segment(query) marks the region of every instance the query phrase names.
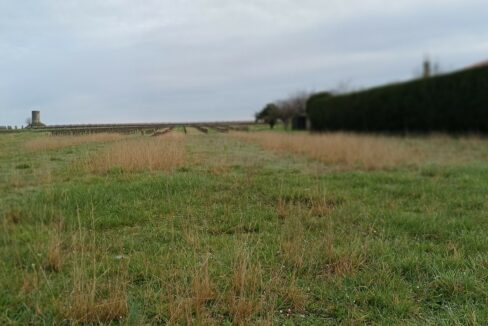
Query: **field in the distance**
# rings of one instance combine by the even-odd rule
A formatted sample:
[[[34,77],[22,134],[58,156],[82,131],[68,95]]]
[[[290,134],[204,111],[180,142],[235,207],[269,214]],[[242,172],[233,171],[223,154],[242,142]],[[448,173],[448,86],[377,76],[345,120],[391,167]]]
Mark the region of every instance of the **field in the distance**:
[[[480,137],[417,136],[405,138],[343,134],[314,135],[281,132],[217,133],[202,134],[193,129],[186,135],[179,130],[159,137],[102,135],[53,137],[31,132],[0,135],[0,324],[104,323],[121,324],[321,324],[486,324],[488,320],[488,140]]]

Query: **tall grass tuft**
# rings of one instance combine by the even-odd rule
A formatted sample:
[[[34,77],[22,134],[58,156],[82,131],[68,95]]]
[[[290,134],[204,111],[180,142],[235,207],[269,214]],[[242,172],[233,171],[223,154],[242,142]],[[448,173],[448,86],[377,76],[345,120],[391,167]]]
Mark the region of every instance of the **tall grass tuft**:
[[[79,283],[72,293],[70,299],[70,305],[67,311],[66,316],[69,320],[80,323],[105,323],[120,320],[126,317],[128,313],[128,300],[126,286],[116,282],[105,287],[101,287],[97,283],[94,277],[90,283],[82,283],[86,281],[78,279]],[[107,298],[98,298],[99,292],[108,292]]]
[[[233,274],[230,291],[227,295],[226,305],[228,308],[234,324],[241,325],[250,324],[251,319],[256,316],[261,312],[263,303],[261,299],[263,282],[262,277],[262,270],[260,265],[251,262],[249,253],[246,250],[242,249],[237,252],[233,267]]]
[[[124,171],[161,170],[168,171],[182,165],[185,161],[184,135],[180,134],[170,134],[165,137],[130,139],[118,142],[88,158],[85,164],[86,169],[92,172],[106,172],[113,169],[120,169]]]
[[[195,271],[192,286],[192,295],[194,302],[195,310],[198,317],[205,313],[205,304],[212,301],[216,298],[216,293],[214,290],[214,286],[210,278],[208,267],[209,256],[207,256],[204,261],[201,267]]]
[[[79,232],[73,236],[72,253],[74,258],[71,279],[72,277],[72,285],[71,292],[64,310],[64,314],[66,319],[74,323],[91,324],[110,323],[114,321],[119,321],[127,317],[129,310],[128,304],[127,283],[128,285],[127,267],[123,264],[115,268],[103,268],[99,257],[100,253],[92,252],[96,248],[100,249],[97,245],[96,234],[92,231],[88,231],[83,228],[80,221]]]
[[[61,246],[61,241],[59,235],[60,234],[56,234],[50,241],[47,252],[47,259],[44,266],[46,270],[54,272],[59,272],[61,269],[63,261],[62,257]]]

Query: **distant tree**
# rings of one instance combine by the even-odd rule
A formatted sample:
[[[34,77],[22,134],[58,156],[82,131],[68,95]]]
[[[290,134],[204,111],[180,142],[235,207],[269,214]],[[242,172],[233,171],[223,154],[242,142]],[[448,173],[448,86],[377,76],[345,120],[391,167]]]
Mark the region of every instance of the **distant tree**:
[[[25,122],[28,128],[30,125],[31,127],[32,121],[31,117],[27,117],[29,118],[26,118]]]
[[[274,126],[279,118],[279,113],[280,109],[277,105],[273,103],[269,103],[259,112],[255,114],[256,120],[257,121],[262,121],[268,124],[272,130]]]

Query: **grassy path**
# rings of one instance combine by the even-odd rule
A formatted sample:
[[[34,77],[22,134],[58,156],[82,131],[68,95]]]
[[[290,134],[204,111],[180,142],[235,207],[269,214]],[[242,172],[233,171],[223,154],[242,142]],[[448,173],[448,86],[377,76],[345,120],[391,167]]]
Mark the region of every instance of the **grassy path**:
[[[371,172],[338,172],[323,164],[300,157],[276,154],[222,134],[196,135],[186,136],[187,162],[172,172],[123,172],[116,170],[101,174],[88,173],[71,168],[73,162],[110,144],[88,144],[42,153],[25,152],[21,146],[29,136],[17,135],[0,138],[0,212],[2,219],[0,242],[0,286],[5,294],[0,297],[0,323],[47,323],[69,321],[133,324],[174,322],[256,324],[414,323],[483,324],[487,321],[488,232],[488,164],[480,162],[451,166],[432,165]]]

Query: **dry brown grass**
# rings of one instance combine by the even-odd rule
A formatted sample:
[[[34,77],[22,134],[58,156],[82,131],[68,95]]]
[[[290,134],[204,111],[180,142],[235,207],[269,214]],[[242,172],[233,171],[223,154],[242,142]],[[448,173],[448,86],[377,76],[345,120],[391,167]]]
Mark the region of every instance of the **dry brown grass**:
[[[207,254],[200,265],[193,271],[191,287],[182,287],[176,278],[173,283],[169,285],[170,288],[167,296],[164,300],[168,300],[167,310],[168,318],[167,323],[171,325],[191,324],[206,325],[216,324],[212,317],[208,308],[217,300],[217,293],[216,288],[211,279],[209,272],[209,261],[210,255]]]
[[[128,305],[128,296],[127,292],[128,276],[127,266],[122,264],[115,268],[102,268],[104,262],[97,255],[97,251],[100,252],[101,248],[97,246],[95,233],[83,229],[80,223],[79,232],[73,236],[71,252],[73,259],[73,267],[71,276],[72,282],[72,287],[70,295],[64,308],[64,318],[74,323],[91,324],[109,323],[124,319],[128,314],[129,310]]]
[[[94,279],[92,284],[88,284],[75,288],[70,298],[70,305],[66,312],[67,319],[78,323],[105,323],[122,319],[126,317],[128,313],[127,292],[124,284],[111,284],[101,288]],[[107,293],[105,298],[99,298],[97,293],[102,290]]]
[[[476,134],[457,136],[452,136],[444,134],[433,134],[433,135],[421,137],[421,136],[405,138],[405,141],[408,145],[417,148],[423,152],[428,160],[436,163],[461,164],[477,160],[482,161],[488,161],[488,139],[484,136]]]
[[[26,273],[23,278],[23,281],[21,289],[21,293],[24,294],[29,294],[33,292],[38,290],[40,288],[40,284],[41,282],[39,276],[37,272],[32,272],[34,273]]]
[[[335,277],[354,274],[358,272],[364,265],[366,259],[363,254],[355,252],[350,253],[341,254],[336,254],[329,259],[324,268],[324,276],[329,277]]]
[[[105,172],[115,168],[118,168],[124,171],[161,170],[168,171],[182,165],[185,161],[185,156],[184,135],[179,133],[174,133],[162,137],[131,139],[118,142],[90,157],[85,163],[86,169],[92,172]]]
[[[4,221],[5,221],[12,224],[17,224],[21,222],[22,218],[22,214],[23,214],[20,210],[16,209],[11,209],[5,213],[5,217]]]
[[[247,133],[236,132],[231,134],[237,139],[254,142],[267,149],[281,153],[290,153],[297,154],[345,169],[358,168],[368,170],[384,169],[398,166],[413,165],[429,162],[439,164],[459,164],[479,160],[484,161],[488,160],[488,139],[479,135],[466,135],[459,137],[455,137],[443,134],[436,134],[421,136],[398,137],[394,136],[357,134],[340,132],[319,134],[291,134],[271,132]]]
[[[290,307],[286,313],[290,314],[297,312],[304,312],[308,299],[306,294],[297,284],[297,279],[294,275],[289,282],[288,286],[286,288],[284,295],[284,300]]]
[[[322,226],[325,230],[316,238],[312,240],[306,238],[307,231],[304,224],[313,222],[314,218],[318,218],[323,219],[323,216],[315,214],[316,206],[306,207],[297,206],[288,202],[282,209],[287,212],[284,222],[280,245],[281,245],[281,255],[284,264],[288,269],[294,273],[299,273],[303,272],[312,273],[330,278],[340,278],[346,275],[354,274],[361,270],[367,262],[367,244],[356,242],[350,243],[346,250],[338,250],[334,244],[335,238],[332,220],[327,220]],[[290,287],[290,297],[297,297],[296,302],[301,302],[299,288],[292,284]],[[318,207],[327,207],[318,209],[320,213],[323,213],[323,208],[328,215],[330,207],[330,201],[314,201],[313,199],[312,203],[317,203],[324,202]],[[300,310],[301,305],[296,303],[293,308]],[[282,198],[278,203],[285,202]]]
[[[186,287],[181,287],[181,275],[177,276],[175,280],[169,284],[168,292],[162,300],[167,302],[166,311],[168,324],[217,325],[222,324],[215,317],[215,308],[225,315],[236,325],[250,325],[255,324],[262,318],[261,313],[266,312],[263,308],[267,303],[265,298],[267,294],[263,281],[263,273],[261,267],[257,264],[252,262],[249,253],[239,248],[235,255],[231,273],[219,276],[228,282],[226,287],[217,287],[209,273],[209,255],[205,256],[201,264],[192,272],[191,283]]]
[[[100,143],[120,140],[125,137],[119,134],[105,133],[99,133],[101,134],[96,134],[73,136],[47,136],[34,139],[30,140],[25,143],[25,148],[29,151],[39,151],[52,150],[75,146],[81,145],[83,144],[96,142]]]
[[[278,218],[283,219],[287,218],[289,216],[290,212],[290,208],[286,201],[282,199],[279,199],[276,206],[276,210],[278,217]]]
[[[391,137],[370,135],[361,135],[342,133],[333,133],[316,135],[308,134],[289,134],[266,132],[260,133],[234,133],[233,135],[239,139],[256,142],[265,148],[279,152],[289,152],[304,155],[328,164],[335,164],[350,167],[360,167],[369,170],[386,168],[395,166],[401,164],[415,163],[422,159],[422,152],[405,144],[399,139]]]
[[[58,272],[61,270],[62,265],[63,261],[62,258],[61,245],[61,241],[58,234],[56,236],[52,238],[49,244],[47,252],[47,259],[44,265],[44,267],[47,271]]]
[[[216,299],[216,293],[214,289],[214,286],[210,278],[208,267],[208,262],[209,256],[207,256],[204,261],[201,267],[195,271],[192,287],[192,294],[194,301],[195,308],[197,315],[201,315],[204,311],[205,304]]]
[[[295,270],[300,270],[304,268],[306,264],[306,251],[305,230],[299,218],[295,214],[285,221],[281,242],[281,253],[285,265]]]
[[[262,278],[262,272],[260,266],[251,262],[249,254],[243,250],[237,253],[233,268],[233,274],[230,293],[228,293],[226,303],[232,316],[233,322],[238,325],[243,325],[250,322],[252,318],[259,314],[261,312],[263,303],[261,296],[263,283]]]

